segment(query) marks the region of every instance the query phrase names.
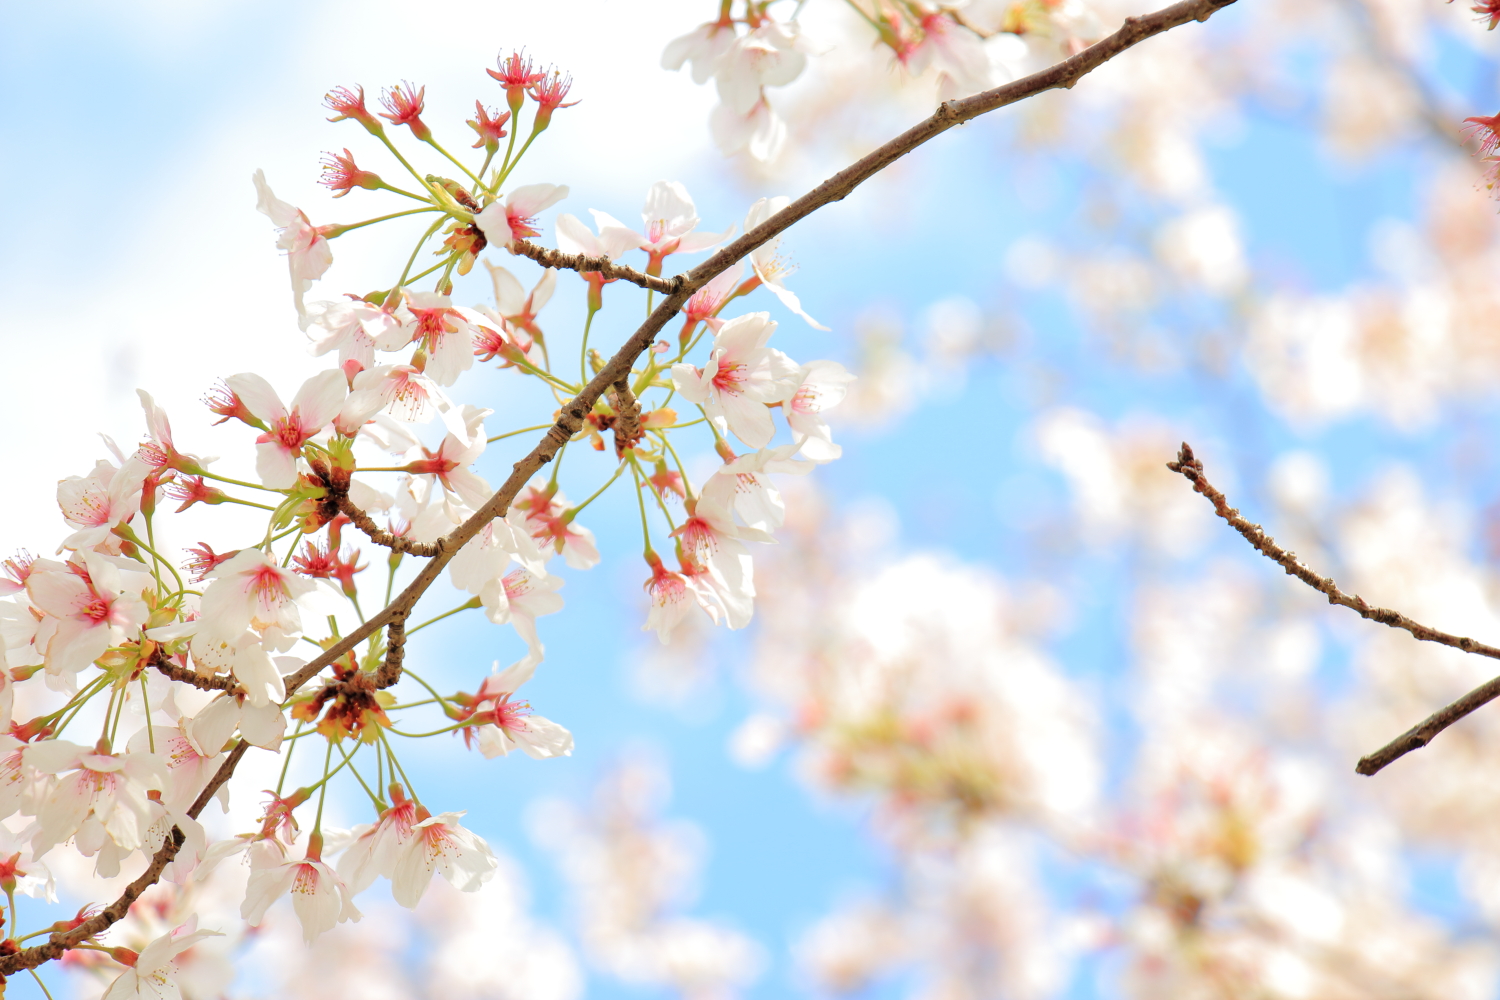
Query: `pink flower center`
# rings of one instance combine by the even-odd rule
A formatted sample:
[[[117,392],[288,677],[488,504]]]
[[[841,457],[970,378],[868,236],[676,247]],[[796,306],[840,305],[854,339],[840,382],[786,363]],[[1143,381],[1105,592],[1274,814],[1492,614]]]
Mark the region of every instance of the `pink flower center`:
[[[718,370],[712,380],[712,384],[721,391],[736,394],[741,392],[740,386],[747,380],[746,365],[740,362],[725,362],[721,360]]]
[[[528,728],[524,718],[533,711],[528,703],[510,703],[508,694],[505,699],[496,704],[493,710],[496,724],[501,729],[525,732]]]
[[[797,389],[791,402],[792,409],[799,413],[813,414],[821,411],[820,401],[821,393],[817,387],[805,384]]]
[[[80,616],[96,623],[106,620],[110,614],[110,604],[103,598],[96,595],[80,608]]]
[[[311,435],[305,432],[300,420],[300,416],[295,409],[291,415],[277,418],[273,421],[270,438],[286,450],[295,452]]]
[[[275,607],[287,593],[286,586],[279,569],[268,565],[262,565],[254,570],[250,575],[247,591],[250,597],[265,608]]]

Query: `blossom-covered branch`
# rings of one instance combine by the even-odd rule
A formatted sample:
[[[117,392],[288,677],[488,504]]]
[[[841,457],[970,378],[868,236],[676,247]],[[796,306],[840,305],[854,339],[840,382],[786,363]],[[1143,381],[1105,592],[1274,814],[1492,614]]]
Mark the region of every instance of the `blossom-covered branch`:
[[[1177,460],[1167,463],[1168,468],[1183,475],[1214,505],[1215,513],[1242,535],[1254,548],[1315,590],[1325,595],[1330,603],[1346,607],[1366,619],[1409,632],[1417,639],[1436,643],[1494,659],[1500,659],[1500,648],[1426,626],[1394,610],[1369,605],[1361,596],[1344,593],[1331,578],[1319,575],[1299,561],[1295,554],[1280,547],[1260,526],[1245,519],[1205,477],[1202,464],[1187,443],[1182,443]],[[1362,775],[1372,775],[1403,755],[1426,745],[1441,731],[1500,695],[1500,676],[1463,696],[1378,750],[1360,759],[1355,770]]]
[[[306,940],[358,915],[351,898],[384,875],[401,905],[415,906],[435,870],[464,890],[477,889],[497,868],[493,854],[449,812],[433,816],[416,796],[386,734],[411,738],[458,732],[490,758],[518,749],[537,759],[571,753],[572,734],[511,699],[544,657],[534,618],[562,607],[544,562],[556,553],[584,569],[599,561],[590,536],[572,517],[627,472],[639,498],[654,609],[646,624],[664,639],[692,606],[736,629],[751,620],[754,593],[744,541],[769,541],[785,510],[756,473],[805,471],[840,454],[818,412],[840,400],[851,376],[833,361],[801,366],[765,343],[777,325],[764,312],[720,320],[723,304],[762,285],[807,319],[766,258],[786,229],[952,126],[1079,78],[1141,40],[1217,10],[1233,0],[1187,0],[1142,18],[1045,72],[939,107],[936,113],[794,201],[764,199],[750,210],[745,234],[687,273],[658,278],[665,255],[706,250],[732,233],[691,233],[698,220],[682,186],[662,181],[648,198],[644,237],[597,211],[598,235],[572,215],[558,218],[559,251],[524,252],[538,213],[567,195],[562,185],[530,184],[499,193],[527,148],[565,102],[570,80],[513,55],[490,74],[506,91],[509,115],[476,108],[483,163],[474,171],[443,149],[423,119],[425,90],[406,83],[385,91],[379,118],[366,108],[363,90],[330,92],[327,106],[378,139],[417,183],[421,196],[387,184],[346,154],[326,160],[324,184],[336,192],[388,190],[425,206],[348,225],[314,226],[303,211],[277,198],[258,172],[259,209],[279,228],[299,317],[318,355],[338,348],[339,364],[308,379],[288,402],[259,374],[232,375],[207,400],[213,412],[255,429],[255,482],[223,476],[176,448],[164,413],[142,394],[151,438],[133,455],[61,484],[58,499],[74,531],[62,543],[69,560],[19,562],[1,594],[16,597],[15,683],[45,671],[50,686],[73,695],[61,708],[13,727],[5,762],[29,788],[11,810],[39,817],[31,848],[38,857],[72,838],[106,877],[136,853],[150,857],[147,870],[104,910],[55,929],[45,945],[0,949],[0,977],[56,959],[109,929],[172,864],[180,877],[247,850],[252,874],[240,915],[254,925],[291,886]],[[497,310],[456,308],[447,297],[488,245],[514,247],[550,266],[577,269],[588,284],[591,323],[607,282],[622,278],[667,295],[606,362],[589,349],[585,323],[576,382],[556,371],[535,315],[552,291],[550,271],[527,296],[503,269],[493,268]],[[409,616],[445,568],[474,598],[432,619],[483,606],[490,621],[514,624],[528,654],[469,693],[445,695],[404,667]],[[455,404],[444,392],[479,356],[543,380],[562,402],[553,423],[495,491],[471,468],[485,447],[484,408]],[[198,817],[252,745],[289,755],[305,736],[326,741],[322,778],[285,795],[279,781],[259,829],[216,843],[212,861]],[[307,303],[303,296],[333,263],[330,241],[363,226],[414,213],[437,213],[394,283],[348,300]],[[163,494],[190,506],[235,503],[269,512],[264,534],[229,552],[193,549],[194,590],[162,552],[153,521]],[[567,507],[555,480],[521,493],[567,444],[613,429],[619,463],[614,475],[581,505]],[[337,841],[339,871],[323,861],[322,803],[330,780],[346,766],[370,796],[379,821]],[[711,433],[725,465],[695,491],[666,432],[677,425],[671,393],[699,407]],[[359,552],[342,549],[341,529],[349,523],[392,552],[383,608],[366,618],[358,602]],[[460,168],[473,184],[418,172],[390,139],[398,126]],[[147,665],[174,681],[222,692],[193,715],[149,690]],[[93,697],[110,695],[93,747],[56,738]],[[649,492],[668,522],[682,573],[666,570],[653,548],[645,501]],[[425,706],[447,720],[433,733],[402,732],[385,712]],[[537,106],[531,134],[518,151],[504,127],[530,98]],[[429,419],[438,410],[448,433],[433,451],[402,425]],[[353,475],[404,473],[396,500]],[[360,464],[355,446],[408,455],[404,465]],[[316,796],[318,817],[299,849],[295,810]],[[146,727],[118,740],[127,700],[137,698]],[[342,635],[328,600],[349,601],[361,624]],[[428,692],[405,703],[384,692],[409,676]],[[419,252],[442,230],[438,264],[413,274]],[[401,554],[426,560],[392,599]],[[675,359],[659,334],[680,313],[686,318]],[[612,263],[631,249],[649,253],[647,273]],[[769,449],[778,405],[793,442]],[[304,639],[322,650],[309,662],[281,655]],[[713,347],[703,368],[686,360],[708,330]],[[367,784],[353,761],[371,749],[378,777]],[[681,498],[687,517],[680,526],[665,505],[669,491]],[[640,396],[652,388],[669,392],[646,414]],[[436,291],[412,291],[414,282],[436,272]],[[332,634],[305,634],[303,611]],[[389,510],[389,530],[376,524],[368,511]],[[396,363],[377,364],[376,352],[404,354]],[[736,456],[730,434],[756,451]],[[317,691],[301,690],[331,667]],[[747,256],[755,276],[738,283]],[[299,732],[285,737],[288,710]],[[153,711],[176,725],[154,726]]]

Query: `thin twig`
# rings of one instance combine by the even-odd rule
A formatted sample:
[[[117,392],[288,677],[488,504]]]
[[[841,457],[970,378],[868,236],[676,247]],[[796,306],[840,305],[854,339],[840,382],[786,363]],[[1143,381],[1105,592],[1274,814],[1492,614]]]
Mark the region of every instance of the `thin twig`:
[[[219,675],[205,675],[192,668],[183,666],[170,659],[158,645],[148,662],[150,666],[171,679],[203,689],[242,693],[242,689],[233,674]]]
[[[645,288],[670,294],[680,285],[679,277],[663,278],[646,274],[626,265],[618,264],[606,256],[592,257],[582,254],[571,254],[518,239],[508,245],[512,252],[533,260],[547,268],[569,269],[583,273],[598,272],[607,280],[623,279]]]
[[[338,510],[350,519],[354,525],[367,535],[374,543],[398,552],[407,553],[422,557],[429,557],[436,554],[436,547],[431,543],[418,542],[399,536],[379,527],[368,514],[351,501],[346,491],[341,491],[331,485],[329,489],[337,504]]]
[[[1315,590],[1325,595],[1330,603],[1349,608],[1364,618],[1407,631],[1417,639],[1436,643],[1494,659],[1500,659],[1500,648],[1431,628],[1391,609],[1372,606],[1361,597],[1343,592],[1331,578],[1319,575],[1299,561],[1294,554],[1280,547],[1260,526],[1245,519],[1238,510],[1229,506],[1225,495],[1210,484],[1204,476],[1202,462],[1196,458],[1190,446],[1183,442],[1177,461],[1167,463],[1168,468],[1181,474],[1193,483],[1194,489],[1213,502],[1216,514],[1237,530],[1254,548]],[[1372,775],[1403,755],[1426,745],[1442,730],[1500,695],[1500,677],[1496,677],[1440,710],[1421,723],[1373,753],[1361,758],[1355,770],[1362,775]]]
[[[395,600],[285,680],[288,698],[325,668],[380,629],[406,616],[456,553],[496,517],[503,517],[522,488],[581,428],[587,413],[607,390],[629,377],[633,365],[693,294],[719,274],[817,209],[843,199],[864,181],[942,132],[986,113],[1052,89],[1071,88],[1082,76],[1147,38],[1194,20],[1203,21],[1236,0],[1184,0],[1147,15],[1127,18],[1118,31],[1077,54],[1041,72],[962,100],[944,102],[932,116],[861,158],[723,248],[692,270],[668,280],[639,275],[659,284],[645,285],[668,294],[579,394],[562,407],[558,419],[489,500],[464,523],[432,544],[432,556]],[[159,850],[147,870],[116,901],[72,931],[55,933],[48,943],[0,957],[0,977],[44,963],[122,919],[132,902],[159,877],[182,843],[182,834],[174,828],[172,838]],[[214,792],[228,779],[249,745],[241,739],[189,812],[195,818]],[[610,265],[613,274],[629,278],[621,265]],[[524,240],[513,245],[529,256]]]

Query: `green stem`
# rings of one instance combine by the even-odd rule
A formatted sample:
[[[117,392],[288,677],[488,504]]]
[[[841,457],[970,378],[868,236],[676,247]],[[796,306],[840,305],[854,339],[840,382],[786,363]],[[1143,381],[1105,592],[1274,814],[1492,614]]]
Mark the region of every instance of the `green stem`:
[[[43,982],[41,978],[34,968],[28,968],[28,970],[45,996],[47,1000],[53,1000],[52,996]]]
[[[587,354],[591,325],[594,317],[599,310],[595,309],[590,309],[587,316],[580,352],[580,372],[581,384],[586,384],[589,380],[587,372]]]
[[[383,811],[386,805],[369,787],[352,762],[353,754],[345,754],[341,745],[339,750],[349,768],[372,801],[378,811]]]
[[[223,482],[238,486],[270,492],[281,492],[262,485],[239,480],[215,474],[205,470],[199,474],[203,478]]]
[[[616,470],[603,485],[586,499],[563,514],[570,522],[581,511],[606,491],[618,478],[623,472],[627,464],[623,462],[618,465]]]
[[[448,699],[444,698],[431,684],[408,668],[403,668],[403,676],[410,677],[415,680],[431,694],[437,702],[446,708],[450,703]]]
[[[454,732],[469,727],[472,723],[465,721],[451,726],[425,733],[407,733],[391,728],[387,729],[390,733],[407,738],[425,738],[445,733]]]
[[[291,761],[292,757],[290,748],[286,753],[278,782],[276,788],[275,794],[277,798],[281,797]],[[287,743],[298,738],[302,733],[304,722],[299,720],[293,735]]]
[[[156,751],[154,740],[154,727],[151,720],[146,674],[143,670],[139,676],[140,685],[142,690],[143,710],[145,717],[146,730],[148,734],[148,749],[153,755]]]
[[[420,801],[414,786],[406,774],[388,741],[383,728],[378,734],[385,747],[393,768],[401,777],[413,799]]]
[[[437,201],[437,196],[432,187],[426,180],[424,176],[418,173],[395,146],[382,129],[376,136],[421,186],[424,190],[428,191],[430,200]]]
[[[424,141],[461,170],[472,180],[478,183],[480,179],[461,162],[453,156],[433,138],[430,137],[422,141]]]
[[[513,161],[503,168],[503,172],[495,186],[497,190],[505,181],[524,156],[529,147],[541,131],[533,127],[527,139]],[[511,137],[514,139],[514,129]]]
[[[667,435],[663,433],[656,434],[672,456],[682,479],[687,499],[691,499],[695,496],[684,464],[675,449],[671,444]]]
[[[645,547],[645,552],[649,555],[654,555],[655,551],[651,544],[650,536],[639,468],[638,468],[632,454],[630,462],[636,487]]]
[[[389,305],[389,294],[399,291],[407,282],[408,276],[418,254],[426,243],[441,226],[444,218],[439,218],[429,228],[418,241],[411,254],[396,284],[387,295],[387,305]]]
[[[406,631],[408,636],[428,626],[462,611],[480,607],[481,603],[478,598],[473,598],[450,610],[436,616]]]
[[[487,443],[493,443],[511,437],[526,433],[549,429],[553,424],[544,425],[539,425],[501,434],[487,439]]]
[[[317,784],[308,789],[309,793],[313,788],[319,789],[319,799],[313,829],[311,835],[318,837],[321,833],[321,821],[326,795],[327,782],[344,764],[330,772],[329,765],[334,744],[332,740],[329,739],[325,756],[325,775]]]
[[[429,207],[411,209],[382,216],[351,224],[341,226],[342,232],[347,232],[373,224],[411,215],[442,210],[429,204]],[[393,188],[387,188],[399,194],[404,194],[410,197],[426,201],[418,196]]]

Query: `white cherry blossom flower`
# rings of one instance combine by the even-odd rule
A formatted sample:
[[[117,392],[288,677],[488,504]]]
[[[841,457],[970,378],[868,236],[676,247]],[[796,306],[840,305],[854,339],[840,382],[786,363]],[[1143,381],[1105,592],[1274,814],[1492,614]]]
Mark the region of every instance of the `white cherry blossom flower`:
[[[285,730],[286,719],[274,697],[259,704],[245,696],[226,692],[219,695],[184,724],[184,732],[200,753],[217,754],[229,741],[236,730],[252,745],[274,752],[279,750]]]
[[[755,30],[734,39],[716,63],[714,73],[721,102],[736,115],[747,116],[762,98],[762,86],[786,86],[804,70],[807,61],[801,45],[796,22],[776,22],[766,18]]]
[[[148,753],[107,754],[61,740],[46,740],[30,745],[23,753],[24,763],[42,773],[60,775],[37,812],[37,829],[31,845],[38,856],[78,833],[87,821],[96,819],[106,837],[127,853],[140,848],[154,817],[147,791],[165,791],[169,783],[166,765],[159,755]]]
[[[182,726],[153,726],[149,732],[143,728],[130,739],[126,749],[131,753],[149,752],[154,744],[156,754],[161,757],[167,769],[168,781],[163,793],[163,802],[171,811],[186,812],[222,762],[223,740],[210,750],[193,741],[187,730],[191,727],[192,719]],[[220,801],[227,804],[227,784],[219,792]]]
[[[119,467],[107,461],[100,460],[88,477],[69,477],[60,481],[57,488],[58,505],[68,523],[78,529],[63,539],[57,551],[69,549],[82,550],[105,546],[112,552],[119,552],[119,540],[110,534],[115,525],[129,522],[140,510],[143,481],[152,469],[143,459],[132,456]]]
[[[696,604],[717,622],[718,610],[697,587],[691,586],[683,574],[667,570],[657,556],[651,564],[652,576],[644,585],[650,600],[646,621],[642,626],[642,631],[655,631],[661,644],[669,644],[672,634]],[[654,558],[654,552],[647,555]]]
[[[411,836],[398,853],[392,878],[392,894],[397,903],[408,908],[416,908],[435,873],[439,873],[455,887],[464,892],[476,891],[494,876],[499,863],[484,840],[460,825],[458,821],[465,813],[460,811],[443,813],[423,819],[412,827]]]
[[[644,241],[644,237],[607,214],[596,210],[590,210],[600,234],[596,235],[576,216],[569,214],[559,215],[555,224],[558,249],[566,253],[582,254],[591,257],[607,257],[613,261],[626,252],[638,248]]]
[[[448,432],[436,453],[422,447],[424,457],[408,463],[407,469],[412,475],[410,487],[419,503],[425,503],[434,485],[440,484],[444,491],[475,510],[488,500],[492,492],[488,483],[470,468],[487,445],[483,420],[494,411],[465,404],[442,414]]]
[[[687,560],[703,572],[693,574],[700,585],[710,590],[725,613],[725,624],[732,629],[741,628],[748,624],[753,614],[754,589],[752,559],[743,541],[773,542],[773,536],[754,527],[736,525],[728,505],[732,500],[732,492],[725,488],[722,493],[700,493],[688,519],[672,533],[680,540]]]
[[[691,322],[704,322],[715,334],[726,322],[715,314],[738,286],[744,273],[744,262],[738,261],[710,281],[691,296],[683,310],[684,317]]]
[[[735,226],[722,233],[695,232],[699,220],[693,200],[682,183],[674,181],[656,181],[648,192],[642,215],[645,226],[644,239],[639,247],[655,260],[673,253],[693,253],[708,249],[733,235]]]
[[[449,297],[435,292],[408,292],[398,315],[403,323],[375,340],[376,347],[384,351],[396,351],[412,343],[418,344],[419,360],[413,362],[421,367],[424,374],[439,386],[452,386],[462,372],[473,366],[474,324],[468,311],[453,306]]]
[[[523,566],[488,583],[479,595],[489,620],[496,624],[510,623],[528,647],[528,656],[517,663],[540,663],[545,650],[539,640],[535,622],[537,617],[561,610],[564,601],[556,592],[564,583],[562,578],[545,573],[535,573]]]
[[[351,831],[352,840],[339,859],[338,872],[352,894],[356,895],[369,887],[379,875],[392,879],[397,858],[402,847],[411,839],[413,826],[417,821],[418,803],[404,798],[398,785],[394,790],[395,800],[392,806],[382,811],[377,823],[357,826]]]
[[[842,448],[832,441],[830,429],[821,412],[842,402],[847,394],[848,384],[857,378],[835,361],[819,360],[808,363],[798,371],[794,388],[784,402],[783,411],[802,456],[816,463],[832,461],[842,456]]]
[[[383,365],[360,372],[353,380],[353,389],[335,421],[336,427],[347,436],[351,436],[377,412],[382,410],[398,420],[419,423],[429,422],[435,413],[452,409],[452,403],[442,388],[423,372],[410,365]]]
[[[671,41],[664,50],[661,59],[661,68],[671,71],[678,71],[685,62],[690,64],[691,77],[695,83],[701,85],[707,82],[716,72],[720,60],[736,40],[736,34],[732,20],[705,23],[692,31]]]
[[[183,995],[177,980],[178,967],[177,958],[206,937],[222,936],[221,932],[210,930],[192,930],[190,925],[185,925],[151,941],[135,958],[133,965],[111,983],[103,996],[103,1000],[177,1000]]]
[[[730,431],[752,447],[759,448],[768,444],[776,431],[766,404],[782,400],[797,370],[795,364],[780,352],[765,346],[777,324],[762,312],[738,317],[724,324],[717,333],[708,363],[702,370],[684,362],[672,366],[672,378],[677,390],[687,399],[703,406],[705,414],[723,431]]]
[[[266,215],[281,232],[276,245],[287,253],[294,300],[299,317],[304,313],[303,297],[311,287],[313,281],[321,277],[332,263],[333,257],[329,242],[302,211],[276,197],[267,184],[263,171],[258,169],[253,178],[257,193],[257,210]]]
[[[202,593],[199,634],[210,630],[217,635],[233,636],[252,628],[262,632],[275,628],[288,635],[300,634],[301,624],[298,600],[315,591],[315,584],[284,567],[262,549],[246,548],[204,575],[212,581]]]
[[[776,253],[782,238],[778,236],[757,247],[750,255],[751,265],[764,286],[770,291],[788,308],[816,329],[825,331],[829,329],[810,317],[803,309],[797,296],[784,286],[783,281],[794,269],[788,266]],[[762,198],[753,204],[747,214],[744,227],[747,233],[790,204],[790,199],[784,195],[771,198]]]
[[[338,361],[341,368],[354,360],[361,370],[373,367],[377,340],[387,336],[399,323],[390,311],[363,301],[337,300],[310,303],[302,319],[303,330],[308,334],[310,355],[321,356],[333,350],[338,350]]]
[[[556,204],[568,195],[570,189],[565,185],[539,183],[515,188],[504,199],[493,202],[475,215],[475,223],[491,244],[506,246],[514,240],[538,235],[536,216],[542,211]]]
[[[518,748],[534,759],[571,755],[574,743],[572,734],[559,724],[533,713],[529,703],[512,701],[515,691],[534,675],[537,663],[529,658],[512,665],[502,672],[493,672],[487,677],[476,695],[476,713],[489,719],[487,723],[477,727],[477,740],[481,752],[487,759],[507,755]]]
[[[806,474],[813,469],[815,463],[793,459],[799,445],[789,444],[758,451],[734,458],[716,470],[702,489],[702,495],[718,509],[733,509],[750,528],[768,532],[781,526],[785,517],[785,505],[780,494],[769,481],[767,473]]]
[[[255,373],[241,373],[225,380],[226,386],[254,416],[264,422],[268,429],[257,438],[257,473],[265,485],[273,489],[290,489],[297,481],[297,459],[301,456],[304,443],[324,430],[338,413],[346,395],[348,383],[343,370],[333,369],[314,376],[303,383],[288,408],[265,379]]]
[[[144,574],[121,570],[108,557],[87,551],[78,553],[76,560],[58,568],[32,572],[27,581],[27,592],[34,606],[56,624],[45,649],[48,676],[70,687],[76,675],[111,647],[126,641],[147,620],[147,607],[139,596],[148,579]]]
[[[784,147],[789,134],[786,123],[770,106],[763,97],[745,114],[736,113],[728,104],[717,105],[710,114],[710,132],[720,152],[728,156],[743,150],[756,160],[763,163],[776,159]]]
[[[285,847],[274,841],[262,841],[251,847],[251,873],[240,915],[251,925],[260,925],[269,906],[290,890],[294,910],[302,927],[305,942],[310,945],[323,933],[344,921],[358,921],[362,916],[353,904],[351,894],[333,869],[315,857],[288,859],[284,857]]]

